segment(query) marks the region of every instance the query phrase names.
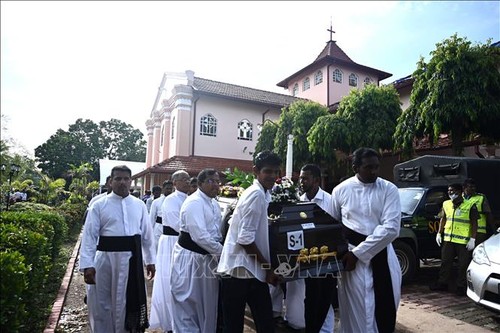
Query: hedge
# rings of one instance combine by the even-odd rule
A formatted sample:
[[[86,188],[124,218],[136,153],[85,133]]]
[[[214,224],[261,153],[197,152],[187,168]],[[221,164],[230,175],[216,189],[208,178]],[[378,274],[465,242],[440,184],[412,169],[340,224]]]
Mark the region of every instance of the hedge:
[[[27,280],[26,275],[30,269],[25,264],[25,257],[17,251],[0,251],[0,291],[1,295],[0,300],[0,330],[3,332],[18,332],[27,315],[25,308],[25,299],[23,299],[23,294],[27,288]]]

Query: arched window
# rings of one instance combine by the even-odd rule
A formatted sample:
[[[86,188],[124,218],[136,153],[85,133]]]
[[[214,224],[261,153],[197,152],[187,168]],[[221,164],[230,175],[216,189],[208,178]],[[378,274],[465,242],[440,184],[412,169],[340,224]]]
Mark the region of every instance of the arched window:
[[[321,70],[319,70],[315,75],[315,85],[317,85],[323,82],[323,74]]]
[[[298,94],[298,84],[296,83],[293,88],[292,95],[295,96]]]
[[[208,136],[212,136],[214,137],[216,136],[217,126],[217,119],[210,114],[207,114],[200,118],[200,135]]]
[[[171,125],[171,139],[174,139],[175,133],[176,118],[174,117],[173,117]]]
[[[337,69],[334,70],[333,75],[333,81],[338,83],[342,83],[343,78],[343,74],[342,71],[337,68]]]
[[[251,141],[253,136],[253,126],[251,122],[246,119],[244,119],[238,123],[238,140],[247,140]]]
[[[308,77],[304,79],[303,84],[303,91],[308,90],[310,87],[310,81],[309,77]]]
[[[353,73],[352,72],[349,76],[349,85],[355,87],[357,87],[358,83],[358,77]]]
[[[364,82],[364,86],[368,85],[368,84],[372,83],[372,81],[369,77],[365,77]]]

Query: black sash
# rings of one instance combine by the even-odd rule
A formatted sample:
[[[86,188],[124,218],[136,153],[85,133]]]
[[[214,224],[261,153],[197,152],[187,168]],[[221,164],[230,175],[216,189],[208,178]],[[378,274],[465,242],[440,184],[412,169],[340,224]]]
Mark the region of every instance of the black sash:
[[[189,233],[182,231],[181,230],[178,240],[179,245],[188,250],[204,255],[208,255],[210,253],[209,252],[202,248],[192,240]]]
[[[161,216],[157,216],[156,219],[156,223],[160,223],[161,225],[162,221],[162,217]]]
[[[129,261],[129,272],[126,293],[126,306],[125,329],[129,331],[133,331],[144,332],[149,326],[147,315],[147,303],[145,287],[141,242],[141,235],[135,235],[133,236],[100,236],[97,250],[108,252],[115,252],[132,251],[132,256]]]
[[[179,233],[169,226],[163,226],[163,235],[172,236],[179,236]]]
[[[374,292],[375,300],[375,317],[379,333],[394,332],[396,320],[396,311],[391,277],[387,259],[387,248],[385,248],[372,258],[371,263],[373,275]],[[349,243],[356,246],[365,240],[367,236],[358,233],[350,229],[343,225],[343,232]]]

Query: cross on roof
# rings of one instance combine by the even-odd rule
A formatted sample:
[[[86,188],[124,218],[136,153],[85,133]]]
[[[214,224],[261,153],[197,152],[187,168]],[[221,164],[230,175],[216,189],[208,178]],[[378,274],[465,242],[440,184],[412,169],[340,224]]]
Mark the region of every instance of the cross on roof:
[[[332,23],[331,21],[330,27],[331,28],[326,30],[330,32],[330,42],[333,41],[333,33],[335,33],[335,31],[333,31],[332,27]]]

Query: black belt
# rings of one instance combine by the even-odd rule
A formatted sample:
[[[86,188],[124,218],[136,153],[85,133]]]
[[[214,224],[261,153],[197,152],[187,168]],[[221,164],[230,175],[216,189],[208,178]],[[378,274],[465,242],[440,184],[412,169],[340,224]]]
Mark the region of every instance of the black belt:
[[[101,251],[110,252],[134,251],[135,245],[135,241],[134,236],[100,236],[98,245],[97,246],[97,250]],[[139,236],[140,239],[140,235]]]
[[[163,235],[172,236],[179,236],[179,233],[172,228],[173,227],[167,226],[163,226]]]
[[[157,216],[156,219],[156,223],[162,224],[162,217],[161,216]]]
[[[371,263],[373,275],[374,292],[375,300],[375,317],[379,333],[394,332],[396,320],[396,311],[391,277],[387,259],[387,248],[384,248],[371,259]],[[343,225],[343,232],[349,243],[357,246],[368,237],[352,230]]]
[[[204,255],[208,255],[210,253],[209,252],[202,248],[192,240],[190,234],[186,232],[182,231],[181,230],[178,240],[179,245],[188,250]]]
[[[116,252],[131,251],[132,255],[129,261],[129,271],[126,289],[126,305],[125,328],[129,331],[133,331],[144,332],[149,326],[147,315],[147,300],[146,295],[144,273],[141,244],[141,236],[137,234],[133,236],[100,236],[97,251]]]

